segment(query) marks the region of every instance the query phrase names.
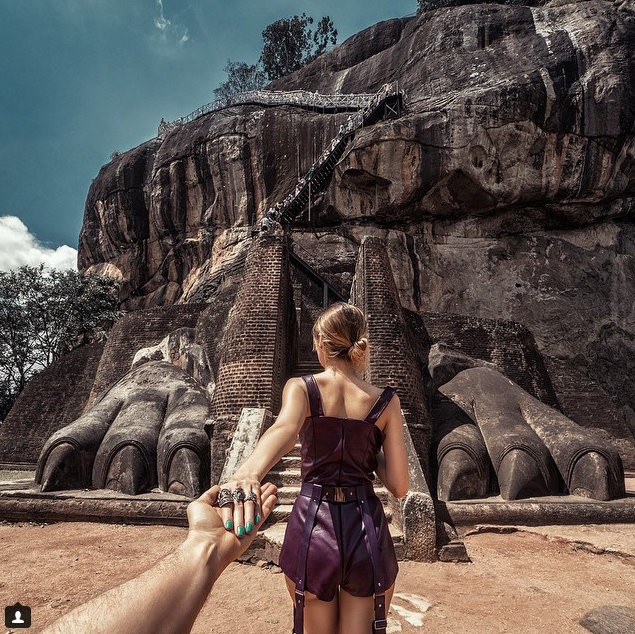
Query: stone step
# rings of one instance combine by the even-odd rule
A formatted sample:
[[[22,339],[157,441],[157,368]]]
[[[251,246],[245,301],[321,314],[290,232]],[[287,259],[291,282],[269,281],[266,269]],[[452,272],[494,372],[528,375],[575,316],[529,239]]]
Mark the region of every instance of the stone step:
[[[289,454],[281,459],[272,469],[272,471],[282,471],[288,468],[295,468],[299,469],[301,464],[301,457],[298,452],[298,455]]]
[[[294,504],[293,503],[299,494],[300,489],[299,486],[282,486],[278,488],[278,505]]]
[[[302,376],[308,374],[314,374],[322,372],[323,368],[318,361],[313,362],[311,361],[309,362],[301,362],[296,365],[293,370],[292,376]]]
[[[274,484],[275,486],[280,487],[295,485],[297,486],[301,484],[301,472],[299,468],[289,467],[282,470],[278,470],[272,469],[266,476],[265,480]]]

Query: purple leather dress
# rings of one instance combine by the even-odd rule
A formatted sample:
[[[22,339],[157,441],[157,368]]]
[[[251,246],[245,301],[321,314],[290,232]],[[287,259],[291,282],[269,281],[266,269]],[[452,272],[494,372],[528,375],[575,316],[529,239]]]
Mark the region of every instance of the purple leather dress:
[[[395,393],[393,387],[385,389],[364,420],[324,416],[318,387],[314,376],[302,376],[307,386],[311,411],[300,432],[303,488],[295,502],[288,523],[280,556],[280,568],[298,585],[325,601],[333,600],[339,586],[354,596],[366,597],[383,591],[394,583],[398,570],[396,555],[381,502],[373,491],[371,482],[377,465],[376,456],[382,445],[382,433],[375,423]],[[368,539],[365,526],[374,525],[376,538]],[[305,526],[307,517],[316,516],[312,527]],[[351,497],[345,501],[341,499],[342,489]],[[383,580],[378,589],[378,577]],[[301,554],[304,546],[306,550],[305,557]]]

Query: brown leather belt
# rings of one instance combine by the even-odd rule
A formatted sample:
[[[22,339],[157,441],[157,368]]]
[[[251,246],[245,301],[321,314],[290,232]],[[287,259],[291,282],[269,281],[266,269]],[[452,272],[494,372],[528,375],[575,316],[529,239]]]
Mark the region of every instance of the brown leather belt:
[[[363,495],[367,496],[375,494],[372,483],[368,483],[356,486],[333,486],[315,485],[311,483],[303,483],[301,489],[300,494],[307,497],[311,497],[314,492],[314,486],[320,486],[321,500],[336,503],[345,503],[362,499]]]

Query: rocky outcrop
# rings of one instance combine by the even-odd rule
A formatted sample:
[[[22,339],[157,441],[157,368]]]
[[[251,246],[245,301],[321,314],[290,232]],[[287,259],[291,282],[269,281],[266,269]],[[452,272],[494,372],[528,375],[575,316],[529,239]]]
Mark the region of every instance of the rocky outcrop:
[[[598,0],[541,7],[478,4],[431,11],[414,18],[392,20],[367,29],[300,71],[273,84],[271,89],[353,93],[375,91],[387,81],[398,81],[406,99],[400,116],[358,131],[337,166],[330,187],[312,206],[311,218],[295,224],[294,241],[317,257],[324,270],[349,281],[362,235],[377,235],[386,241],[402,305],[412,311],[448,312],[521,322],[530,329],[544,355],[575,365],[618,401],[622,426],[635,423],[635,387],[627,378],[635,366],[635,315],[632,299],[635,295],[635,52],[635,16],[631,4]],[[89,193],[80,243],[80,268],[114,272],[124,279],[125,304],[131,309],[202,298],[198,290],[244,256],[252,227],[270,205],[282,199],[338,130],[347,115],[321,113],[290,106],[271,108],[239,106],[201,117],[116,158],[100,172]]]

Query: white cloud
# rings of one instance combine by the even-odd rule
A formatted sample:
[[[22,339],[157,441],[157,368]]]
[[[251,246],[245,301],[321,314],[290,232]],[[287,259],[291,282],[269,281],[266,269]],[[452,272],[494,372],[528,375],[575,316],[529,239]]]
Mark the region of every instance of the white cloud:
[[[43,246],[18,217],[12,216],[0,216],[0,270],[5,271],[25,265],[36,266],[43,263],[46,267],[61,269],[76,269],[77,251],[69,246],[63,245],[54,250]]]
[[[173,22],[165,16],[163,4],[163,0],[156,0],[156,7],[158,11],[158,15],[153,20],[154,27],[159,31],[156,34],[158,41],[163,45],[175,43],[182,47],[190,38],[187,27]]]
[[[171,21],[165,18],[163,7],[162,0],[157,0],[156,4],[159,11],[159,17],[155,18],[154,23],[155,27],[162,31],[164,31],[171,25]]]

